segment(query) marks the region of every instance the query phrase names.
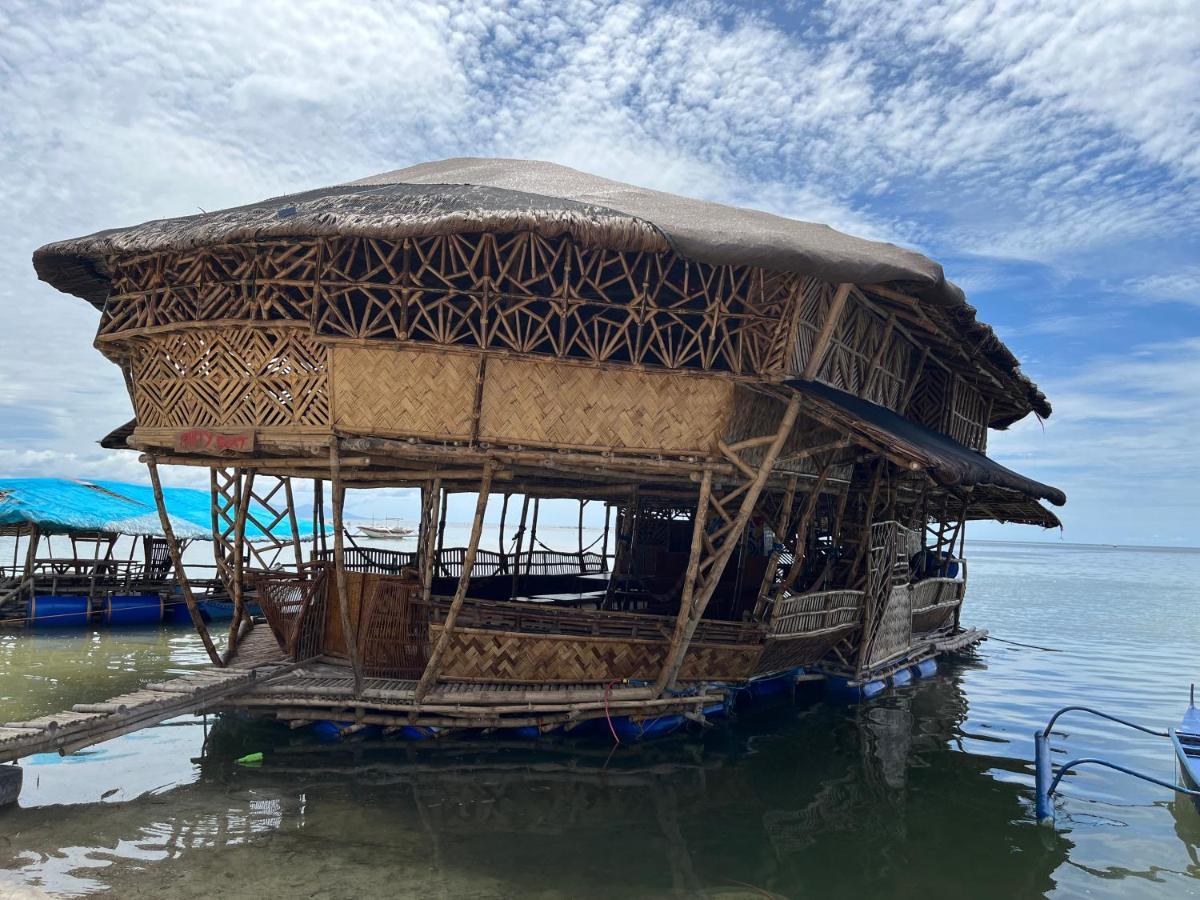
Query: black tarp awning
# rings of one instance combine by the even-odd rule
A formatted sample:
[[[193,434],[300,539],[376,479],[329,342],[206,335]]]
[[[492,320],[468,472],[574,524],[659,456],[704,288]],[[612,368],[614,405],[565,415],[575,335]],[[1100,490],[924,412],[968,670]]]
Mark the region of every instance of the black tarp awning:
[[[938,482],[947,486],[982,487],[1012,492],[1031,498],[1046,500],[1057,506],[1063,505],[1067,498],[1061,490],[1022,475],[932,429],[911,420],[887,408],[818,382],[794,380],[784,383],[802,394],[816,409],[845,430],[912,460],[928,470]]]

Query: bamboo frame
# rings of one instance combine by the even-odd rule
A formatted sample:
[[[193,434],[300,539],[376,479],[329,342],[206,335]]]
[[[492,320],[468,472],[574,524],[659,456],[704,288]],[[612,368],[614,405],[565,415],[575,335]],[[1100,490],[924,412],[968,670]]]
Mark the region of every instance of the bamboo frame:
[[[414,692],[414,701],[419,704],[431,687],[436,683],[446,650],[453,635],[455,624],[467,592],[482,530],[483,520],[490,491],[492,468],[486,465],[480,487],[471,532],[454,598],[442,626],[442,631],[430,655],[424,672]]]
[[[161,526],[170,551],[178,582],[190,615],[212,664],[221,668],[225,663],[215,646],[197,605],[188,578],[184,569],[178,543],[166,508],[156,461],[151,458],[147,463],[153,494],[158,512]]]
[[[330,443],[330,472],[333,497],[334,567],[339,603],[339,615],[342,633],[354,678],[354,690],[356,695],[362,691],[362,672],[357,646],[357,636],[350,619],[348,586],[345,569],[344,533],[343,511],[345,496],[345,488],[342,482],[337,441]]]
[[[773,441],[767,449],[753,480],[742,486],[743,497],[736,517],[709,539],[713,542],[711,556],[698,564],[697,575],[703,579],[689,605],[682,605],[666,662],[655,684],[656,695],[661,695],[663,691],[673,687],[692,637],[737,542],[743,532],[769,474],[798,417],[800,406],[799,395],[792,397],[784,412]],[[723,512],[719,501],[715,508]],[[705,535],[701,532],[700,536],[703,544]]]

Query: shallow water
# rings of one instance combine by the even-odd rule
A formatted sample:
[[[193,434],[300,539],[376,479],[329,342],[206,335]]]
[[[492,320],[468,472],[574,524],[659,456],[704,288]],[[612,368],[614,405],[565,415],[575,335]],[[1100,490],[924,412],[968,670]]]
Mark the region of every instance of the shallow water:
[[[0,813],[0,886],[66,895],[114,894],[125,897],[359,896],[546,897],[676,896],[897,897],[1171,897],[1200,895],[1200,811],[1158,788],[1096,769],[1067,777],[1054,833],[1033,823],[1031,734],[1059,705],[1082,701],[1162,726],[1182,715],[1188,681],[1200,679],[1200,552],[980,544],[973,549],[965,622],[987,626],[996,638],[929,678],[859,706],[831,705],[811,696],[700,734],[612,749],[604,741],[323,745],[289,729],[224,718],[186,718],[61,759],[50,755],[28,758],[20,807]],[[112,695],[203,661],[197,640],[186,630],[60,636],[0,634],[0,720],[10,720]],[[1082,718],[1066,718],[1057,758],[1096,752],[1171,779],[1175,765],[1167,742]],[[259,769],[236,765],[234,758],[261,749],[267,758]]]

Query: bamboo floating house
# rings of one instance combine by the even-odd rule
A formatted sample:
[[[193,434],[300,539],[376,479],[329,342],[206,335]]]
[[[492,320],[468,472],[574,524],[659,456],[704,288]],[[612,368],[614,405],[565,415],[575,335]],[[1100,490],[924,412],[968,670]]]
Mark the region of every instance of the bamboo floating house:
[[[966,521],[990,519],[1053,527],[1064,495],[985,457],[988,430],[1051,411],[1046,399],[935,263],[913,252],[772,215],[658,193],[538,161],[469,159],[438,162],[229,210],[159,221],[44,246],[33,255],[39,277],[101,310],[96,347],[123,370],[137,419],[108,442],[140,451],[159,495],[159,465],[208,466],[222,577],[238,608],[224,655],[200,628],[215,664],[230,660],[254,625],[243,607],[256,596],[281,653],[321,676],[238,701],[296,721],[344,717],[381,726],[550,726],[607,715],[697,715],[729,686],[806,667],[861,684],[981,638],[958,623],[967,577],[962,551]],[[246,500],[255,496],[295,523],[292,481],[313,480],[315,523],[323,523],[325,489],[331,498],[333,536],[303,558],[296,529],[294,566],[262,572],[245,542]],[[347,489],[421,488],[421,524],[413,553],[346,546],[342,518]],[[614,552],[549,553],[533,540],[541,499],[598,502],[615,511]],[[452,492],[478,495],[468,545],[444,547],[445,497]],[[485,504],[500,494],[506,522],[498,550],[480,545]]]

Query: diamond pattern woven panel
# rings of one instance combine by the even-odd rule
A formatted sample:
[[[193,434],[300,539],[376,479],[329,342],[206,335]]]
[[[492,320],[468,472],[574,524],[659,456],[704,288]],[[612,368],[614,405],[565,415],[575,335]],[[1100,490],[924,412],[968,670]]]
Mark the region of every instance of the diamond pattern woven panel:
[[[603,682],[624,678],[652,680],[659,674],[668,648],[667,641],[548,636],[458,627],[451,637],[442,672],[441,678],[517,683],[526,682]],[[716,646],[692,643],[685,658],[680,678],[685,680],[746,678],[752,673],[762,651],[762,644]],[[442,630],[442,625],[430,625],[430,641],[436,641]]]
[[[328,383],[327,351],[309,337],[306,330],[292,327],[243,327],[235,329],[191,329],[142,337],[131,343],[130,363],[133,381],[133,401],[140,428],[175,428],[231,426],[283,427],[331,425]]]
[[[479,437],[488,441],[572,447],[710,452],[723,432],[732,399],[733,384],[723,379],[698,376],[681,377],[674,374],[513,359],[493,359],[488,364],[484,386]]]

